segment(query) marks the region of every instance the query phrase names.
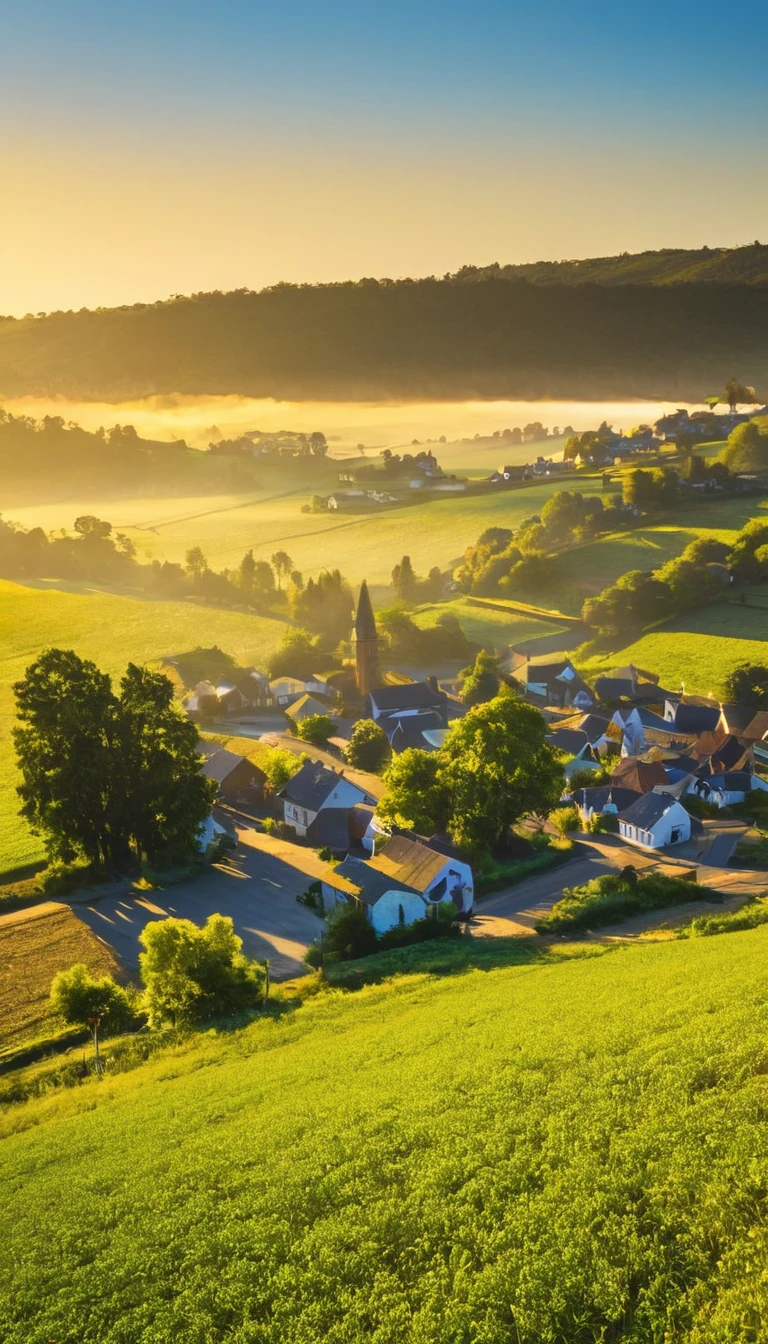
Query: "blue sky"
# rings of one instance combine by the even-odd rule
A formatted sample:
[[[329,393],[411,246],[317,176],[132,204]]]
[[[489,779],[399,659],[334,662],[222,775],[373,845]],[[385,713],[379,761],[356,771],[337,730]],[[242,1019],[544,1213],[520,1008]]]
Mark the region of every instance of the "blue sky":
[[[22,6],[0,1],[0,35],[5,65],[0,88],[0,137],[9,206],[0,217],[0,312],[162,297],[169,292],[372,274],[440,273],[466,263],[587,255],[669,245],[734,244],[767,235],[768,81],[761,55],[768,37],[768,6],[749,3],[736,12],[714,4],[445,4],[169,3],[97,4],[89,0],[29,0]]]

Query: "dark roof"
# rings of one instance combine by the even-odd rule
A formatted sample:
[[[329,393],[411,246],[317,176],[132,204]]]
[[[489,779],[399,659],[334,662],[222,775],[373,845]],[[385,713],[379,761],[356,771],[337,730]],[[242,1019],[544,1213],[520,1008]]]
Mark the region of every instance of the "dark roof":
[[[307,838],[315,845],[319,847],[327,847],[333,851],[346,853],[349,848],[350,833],[349,826],[349,814],[346,808],[332,808],[324,808],[319,812],[307,829]]]
[[[424,844],[399,835],[392,837],[376,857],[372,859],[369,866],[384,874],[388,875],[390,888],[394,884],[422,893],[446,865],[446,857]]]
[[[593,713],[582,715],[581,721],[577,724],[574,720],[574,726],[584,732],[592,744],[599,740],[606,732],[611,723],[608,719]]]
[[[585,732],[577,729],[560,728],[546,735],[546,740],[549,745],[570,756],[576,756],[587,747],[591,747],[590,741]]]
[[[380,871],[367,861],[349,855],[334,870],[327,880],[332,887],[335,877],[340,877],[357,888],[358,896],[365,904],[372,905],[393,888],[411,890],[401,882],[394,883],[390,875]]]
[[[301,806],[313,811],[318,811],[322,803],[339,781],[341,775],[323,765],[321,762],[308,761],[301,768],[279,791],[280,795],[297,805]]]
[[[203,758],[202,773],[208,779],[221,785],[232,773],[235,769],[244,764],[248,766],[254,777],[258,777],[262,780],[266,779],[265,773],[255,764],[244,757],[217,746],[212,747],[203,741],[198,747],[198,752]]]
[[[755,717],[755,712],[754,708],[733,704],[723,704],[721,712],[729,733],[734,734],[743,733],[749,726]]]
[[[600,676],[594,681],[594,689],[599,699],[608,702],[622,699],[626,699],[636,703],[661,701],[667,694],[655,684],[642,682],[638,683],[629,678],[620,677]]]
[[[559,678],[564,670],[568,667],[573,667],[571,659],[562,657],[554,658],[544,655],[529,658],[526,663],[520,670],[524,672],[528,681],[539,681],[546,684]],[[579,677],[576,673],[572,681]]]
[[[713,773],[738,767],[744,758],[747,748],[734,736],[728,736],[720,744],[712,754],[707,765]]]
[[[624,821],[641,829],[650,829],[677,801],[673,796],[665,793],[649,792],[641,796],[625,811],[620,814],[620,820]]]
[[[370,640],[377,639],[378,635],[374,614],[366,580],[363,580],[361,585],[355,619],[355,635],[358,640]]]
[[[716,727],[720,717],[720,711],[719,706],[708,706],[680,703],[676,707],[672,724],[675,729],[690,734],[698,734],[711,731]]]
[[[417,709],[437,709],[442,711],[445,704],[445,693],[433,690],[424,680],[403,684],[378,687],[369,692],[372,703],[380,713],[394,713],[399,711]]]
[[[576,805],[585,809],[602,813],[608,803],[612,803],[620,813],[643,795],[636,790],[608,785],[610,786],[593,786],[576,790],[573,794],[573,800]]]
[[[644,706],[640,706],[637,711],[642,725],[645,728],[654,729],[658,731],[662,731],[670,735],[674,735],[674,728],[671,723],[658,714]]]
[[[423,736],[424,731],[443,728],[444,724],[439,714],[433,710],[402,717],[382,718],[378,721],[387,735],[393,750],[399,753],[412,746],[426,751],[433,749]]]
[[[612,782],[625,787],[636,787],[641,793],[645,793],[658,785],[663,785],[669,782],[662,762],[648,762],[640,760],[636,757],[627,757],[620,760],[616,765],[611,776]]]

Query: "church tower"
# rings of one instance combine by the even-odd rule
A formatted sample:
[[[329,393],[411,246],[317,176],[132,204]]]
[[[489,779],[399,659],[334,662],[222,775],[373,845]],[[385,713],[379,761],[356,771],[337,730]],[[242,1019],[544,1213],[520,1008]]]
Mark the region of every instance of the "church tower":
[[[355,619],[354,634],[356,661],[356,682],[359,693],[364,696],[382,683],[379,664],[379,639],[367,583],[364,579],[361,586]]]

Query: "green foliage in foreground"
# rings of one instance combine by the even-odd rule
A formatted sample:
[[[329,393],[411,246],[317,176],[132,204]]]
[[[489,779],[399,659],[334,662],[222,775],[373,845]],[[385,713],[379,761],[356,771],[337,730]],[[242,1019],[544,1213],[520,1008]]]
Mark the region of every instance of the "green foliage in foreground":
[[[674,905],[701,900],[721,901],[722,897],[716,891],[682,878],[670,877],[660,873],[651,873],[646,876],[638,875],[635,869],[629,866],[619,873],[609,873],[593,880],[582,886],[566,889],[564,895],[536,925],[538,932],[554,933],[583,928],[594,928],[617,923],[628,917]]]
[[[678,931],[678,937],[690,937],[707,936],[753,929],[768,922],[768,896],[764,895],[752,898],[738,910],[697,917],[688,925]]]
[[[592,959],[388,982],[353,995],[321,994],[293,1013],[226,1036],[210,1034],[153,1059],[135,1072],[10,1109],[1,1156],[5,1193],[0,1213],[0,1335],[6,1344],[183,1344],[213,1340],[244,1344],[455,1344],[593,1344],[597,1340],[687,1344],[761,1339],[768,1323],[765,1118],[768,1111],[768,932],[758,930],[729,938],[634,946]]]

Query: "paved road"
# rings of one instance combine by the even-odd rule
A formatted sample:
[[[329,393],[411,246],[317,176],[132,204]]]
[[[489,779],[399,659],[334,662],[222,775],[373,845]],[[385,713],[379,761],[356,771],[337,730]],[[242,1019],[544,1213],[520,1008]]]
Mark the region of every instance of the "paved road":
[[[239,847],[232,857],[194,880],[168,887],[162,892],[139,893],[128,889],[85,903],[73,900],[72,909],[106,942],[112,946],[129,972],[138,970],[139,934],[150,921],[170,917],[186,917],[201,926],[212,912],[231,916],[236,931],[243,940],[243,951],[253,959],[270,958],[272,979],[286,980],[305,972],[302,958],[307,947],[323,929],[322,920],[294,899],[319,874],[321,866],[313,852],[274,841],[247,828],[238,826]]]

